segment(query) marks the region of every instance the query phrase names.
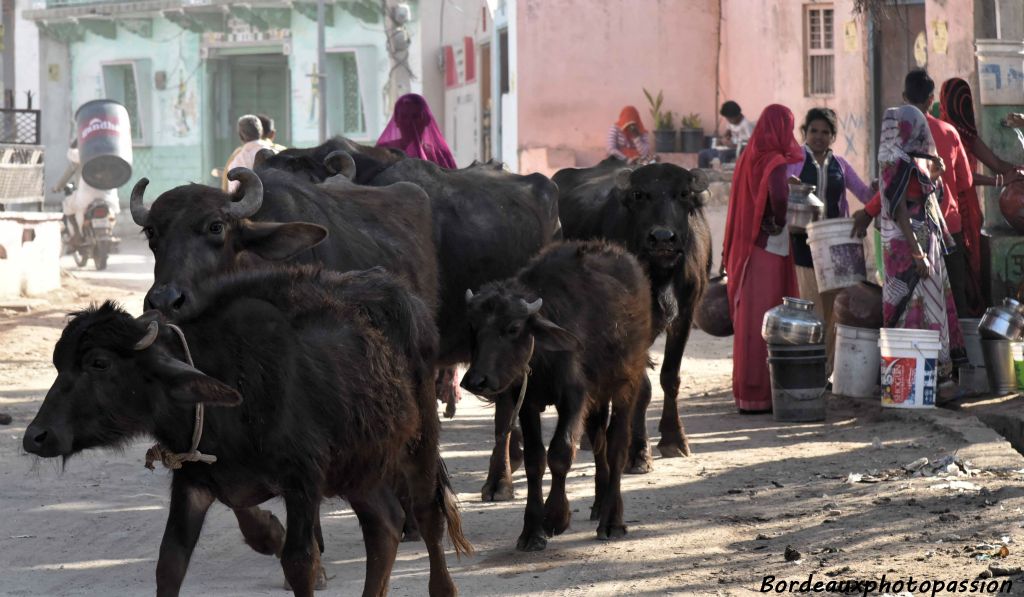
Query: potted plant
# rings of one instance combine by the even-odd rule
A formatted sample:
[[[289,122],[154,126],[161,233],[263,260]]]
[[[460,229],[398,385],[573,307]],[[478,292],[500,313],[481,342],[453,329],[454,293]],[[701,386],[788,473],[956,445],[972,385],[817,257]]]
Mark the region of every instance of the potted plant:
[[[699,113],[691,113],[682,117],[680,133],[681,141],[681,150],[685,153],[697,153],[703,148],[704,142],[704,137],[701,119]]]
[[[645,95],[650,105],[650,110],[654,123],[655,151],[662,153],[676,151],[676,131],[673,123],[674,115],[672,111],[662,111],[663,94],[660,90],[655,98],[647,89],[643,89]]]

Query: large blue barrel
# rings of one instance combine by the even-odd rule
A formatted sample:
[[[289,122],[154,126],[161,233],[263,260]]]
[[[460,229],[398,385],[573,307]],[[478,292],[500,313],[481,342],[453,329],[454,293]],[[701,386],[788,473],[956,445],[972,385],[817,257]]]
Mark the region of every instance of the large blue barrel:
[[[100,99],[85,103],[77,111],[75,117],[78,134],[78,147],[83,180],[92,187],[104,190],[120,187],[130,180],[132,172],[132,141],[129,115],[125,106],[113,100]]]

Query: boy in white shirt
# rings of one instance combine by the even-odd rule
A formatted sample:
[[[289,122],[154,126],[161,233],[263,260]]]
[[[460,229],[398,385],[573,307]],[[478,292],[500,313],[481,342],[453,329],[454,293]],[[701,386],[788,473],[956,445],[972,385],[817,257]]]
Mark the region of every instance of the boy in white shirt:
[[[726,119],[727,123],[725,134],[719,138],[716,147],[703,150],[698,154],[698,163],[701,168],[711,168],[712,161],[717,158],[722,162],[730,162],[735,161],[739,153],[749,140],[754,130],[755,123],[744,116],[740,107],[736,102],[730,100],[723,103],[720,109],[720,115]]]

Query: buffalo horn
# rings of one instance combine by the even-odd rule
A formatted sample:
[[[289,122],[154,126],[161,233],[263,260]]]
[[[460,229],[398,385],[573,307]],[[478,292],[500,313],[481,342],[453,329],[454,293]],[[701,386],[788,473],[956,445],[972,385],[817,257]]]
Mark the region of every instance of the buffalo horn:
[[[130,209],[132,217],[135,223],[142,227],[146,227],[148,222],[149,210],[144,204],[144,193],[149,181],[147,178],[141,178],[132,189],[130,201]]]
[[[348,152],[341,150],[331,152],[325,159],[323,163],[333,176],[339,174],[350,180],[354,179],[356,172],[356,165],[353,158]]]
[[[527,303],[524,299],[520,299],[527,310],[527,315],[533,315],[539,312],[542,306],[543,302],[543,298],[539,298],[534,301],[529,303]]]
[[[466,292],[465,293],[465,300],[468,304],[473,298],[474,294],[472,290],[467,288]]]
[[[689,171],[692,177],[691,184],[691,190],[695,193],[700,193],[708,189],[710,182],[707,174],[704,170],[695,168],[690,170]]]
[[[149,348],[156,340],[159,330],[159,325],[157,321],[149,321],[146,334],[134,346],[134,350],[140,351]]]
[[[251,169],[239,167],[231,170],[228,174],[228,180],[239,181],[240,185],[237,193],[241,196],[239,200],[231,203],[228,208],[229,215],[236,218],[247,218],[255,214],[261,208],[263,196],[263,185],[258,176]]]

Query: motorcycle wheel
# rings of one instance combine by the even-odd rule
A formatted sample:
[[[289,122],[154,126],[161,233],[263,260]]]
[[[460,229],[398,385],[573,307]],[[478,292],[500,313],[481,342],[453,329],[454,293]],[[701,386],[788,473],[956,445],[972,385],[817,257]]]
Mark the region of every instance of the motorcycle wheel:
[[[73,258],[75,262],[78,267],[84,267],[88,262],[90,256],[88,251],[85,249],[77,249],[73,251]]]
[[[93,255],[95,267],[98,272],[106,269],[110,250],[110,245],[106,242],[99,242],[96,247]]]

